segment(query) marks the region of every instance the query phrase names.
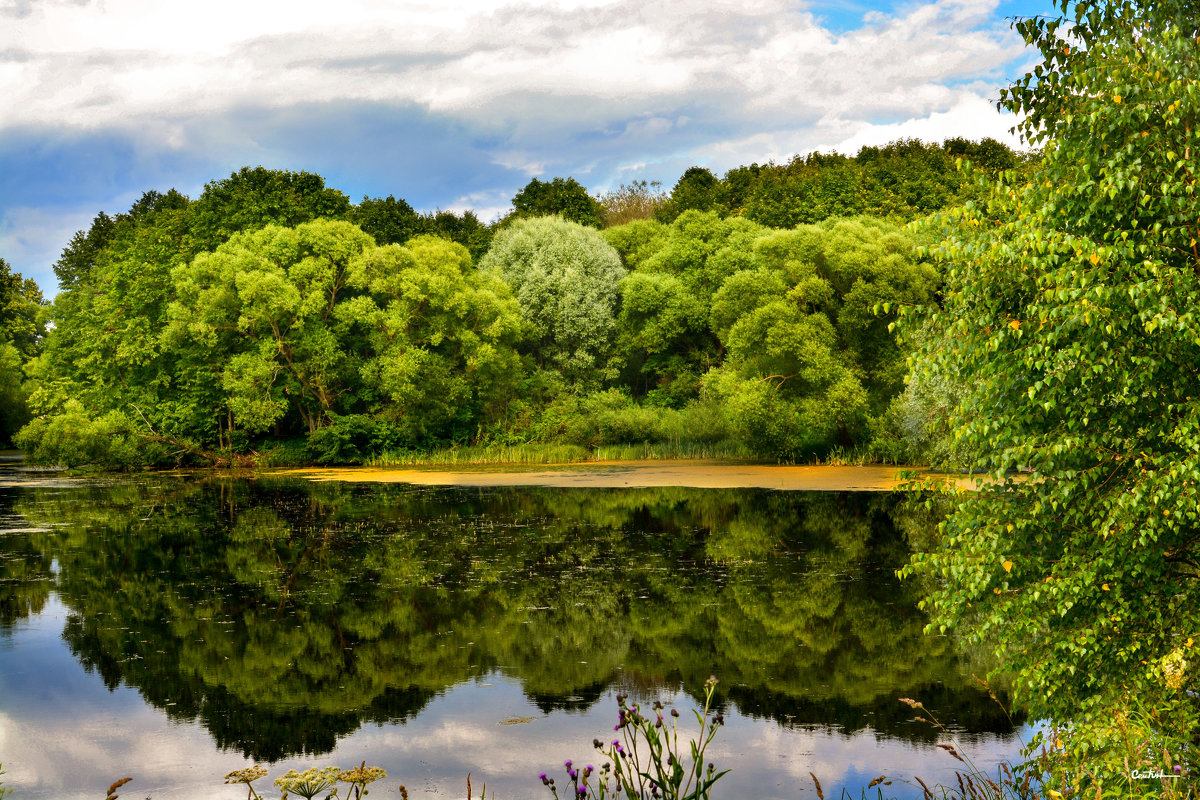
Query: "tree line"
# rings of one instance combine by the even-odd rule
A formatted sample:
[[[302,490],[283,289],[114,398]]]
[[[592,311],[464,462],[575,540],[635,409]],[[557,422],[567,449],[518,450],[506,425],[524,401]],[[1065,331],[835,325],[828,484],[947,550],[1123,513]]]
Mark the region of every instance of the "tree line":
[[[814,154],[789,162],[736,168],[720,178],[699,167],[688,170],[669,193],[641,182],[593,197],[574,178],[534,179],[514,196],[512,213],[488,226],[470,212],[419,214],[402,198],[365,198],[357,204],[312,173],[247,168],[208,184],[194,201],[174,190],[146,192],[125,214],[100,214],[68,243],[55,267],[61,291],[50,306],[33,296],[23,307],[36,332],[8,334],[22,363],[8,432],[34,461],[119,466],[281,461],[355,462],[382,454],[458,445],[720,441],[747,455],[792,460],[824,457],[837,447],[891,460],[920,457],[904,434],[906,350],[889,329],[897,308],[934,299],[940,277],[917,253],[903,223],[981,191],[955,164],[967,157],[989,172],[1021,165],[1024,157],[995,142],[949,141],[939,146],[906,141],[848,156]]]

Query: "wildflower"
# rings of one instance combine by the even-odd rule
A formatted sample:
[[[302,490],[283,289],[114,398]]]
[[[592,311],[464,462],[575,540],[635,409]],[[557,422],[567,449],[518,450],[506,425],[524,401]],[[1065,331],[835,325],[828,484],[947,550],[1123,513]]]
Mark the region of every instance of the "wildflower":
[[[247,800],[251,800],[251,798],[259,796],[252,786],[252,782],[265,776],[268,774],[268,770],[258,765],[231,772],[225,776],[224,784],[246,783],[248,790]]]
[[[336,787],[338,777],[342,772],[341,768],[336,766],[319,769],[313,766],[300,774],[294,769],[274,780],[274,784],[287,794],[295,794],[310,800],[319,793]]]
[[[366,794],[366,786],[371,783],[382,778],[386,777],[386,771],[379,767],[368,767],[364,760],[360,766],[340,773],[337,779],[343,782],[349,783],[354,791],[355,800]]]
[[[549,780],[547,774],[543,771],[539,776],[539,777],[543,784],[549,786]]]

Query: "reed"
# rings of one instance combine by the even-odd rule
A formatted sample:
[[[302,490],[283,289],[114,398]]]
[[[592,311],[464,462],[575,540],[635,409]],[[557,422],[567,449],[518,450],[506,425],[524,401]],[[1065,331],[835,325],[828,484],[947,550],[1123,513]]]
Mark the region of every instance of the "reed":
[[[606,461],[695,459],[704,460],[748,460],[753,456],[742,443],[728,441],[713,443],[683,440],[607,445],[591,447],[569,444],[526,443],[511,445],[459,446],[431,451],[386,451],[368,460],[368,465],[379,467],[412,466],[512,465],[579,463]]]

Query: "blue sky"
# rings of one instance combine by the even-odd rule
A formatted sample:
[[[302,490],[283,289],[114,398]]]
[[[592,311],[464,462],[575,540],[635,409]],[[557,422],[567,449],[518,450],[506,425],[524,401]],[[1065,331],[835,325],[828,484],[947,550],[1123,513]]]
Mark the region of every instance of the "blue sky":
[[[422,210],[471,208],[488,220],[506,211],[513,193],[533,177],[573,176],[596,193],[636,179],[660,180],[668,189],[686,168],[697,163],[717,171],[820,149],[848,151],[898,138],[995,137],[1018,145],[992,104],[1000,87],[1025,70],[1031,58],[1005,17],[1054,13],[1051,0],[940,0],[929,2],[758,0],[524,0],[520,2],[344,0],[338,3],[305,0],[0,0],[0,187],[0,257],[54,295],[52,265],[71,236],[99,211],[122,212],[146,190],[176,188],[190,196],[245,165],[316,172],[353,199],[394,194]]]

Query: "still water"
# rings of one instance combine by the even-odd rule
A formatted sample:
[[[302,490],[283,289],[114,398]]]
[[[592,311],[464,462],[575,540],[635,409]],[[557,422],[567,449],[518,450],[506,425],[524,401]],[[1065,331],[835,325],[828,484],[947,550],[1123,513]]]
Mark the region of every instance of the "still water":
[[[950,738],[915,719],[900,697],[921,699],[947,726],[955,741],[984,768],[1019,756],[1020,740],[1002,711],[970,677],[988,668],[952,639],[924,636],[917,588],[894,577],[915,542],[927,542],[936,518],[892,493],[675,488],[452,487],[309,481],[299,477],[158,476],[81,482],[18,480],[0,491],[0,762],[16,798],[95,798],[117,778],[132,776],[123,798],[242,798],[245,789],[221,784],[225,773],[259,762],[272,773],[257,788],[269,797],[270,780],[293,766],[374,764],[389,771],[371,797],[398,797],[402,782],[411,797],[465,798],[467,778],[501,800],[549,797],[536,775],[561,772],[564,759],[600,764],[590,742],[611,737],[618,691],[676,706],[687,721],[712,673],[726,721],[708,755],[732,771],[714,787],[717,798],[816,798],[810,770],[833,798],[845,787],[855,797],[880,773],[894,778],[885,796],[921,797],[910,776],[949,783],[956,762],[935,745]]]

